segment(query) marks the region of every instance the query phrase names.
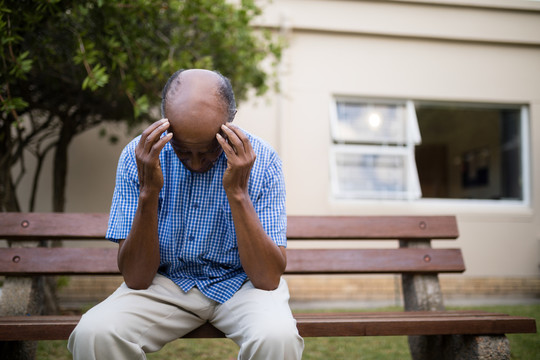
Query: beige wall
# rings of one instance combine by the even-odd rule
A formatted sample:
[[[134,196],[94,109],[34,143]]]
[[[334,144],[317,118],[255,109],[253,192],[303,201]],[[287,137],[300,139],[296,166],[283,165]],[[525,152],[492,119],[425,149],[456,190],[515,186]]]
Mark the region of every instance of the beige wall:
[[[120,136],[119,142],[113,146],[106,139],[99,136],[100,128],[90,130],[75,138],[69,148],[67,189],[66,190],[66,212],[108,212],[114,188],[116,168],[117,162],[122,149],[136,133],[129,134],[124,126],[106,125],[109,132],[113,131]],[[52,211],[52,157],[50,153],[43,166],[44,170],[40,180],[35,212],[41,212]],[[30,182],[30,176],[25,176],[18,193],[23,211],[28,209]],[[31,156],[27,156],[27,168],[32,170],[33,164]]]
[[[461,235],[459,241],[449,243],[463,248],[469,276],[538,277],[540,260],[540,194],[536,179],[540,179],[540,166],[537,160],[540,156],[540,3],[529,1],[484,0],[470,1],[327,1],[273,0],[267,7],[260,24],[285,32],[289,45],[281,69],[282,92],[240,105],[237,123],[270,142],[279,152],[284,161],[289,214],[457,214]],[[523,104],[530,106],[531,192],[530,204],[519,204],[429,200],[409,201],[339,201],[331,198],[329,178],[329,151],[330,147],[329,106],[334,95],[342,95],[405,99]],[[108,211],[113,189],[116,163],[122,147],[131,136],[127,136],[116,146],[109,145],[93,131],[78,138],[71,148],[67,211]],[[50,210],[50,195],[42,193],[37,210]],[[51,184],[46,174],[41,184],[45,190]]]
[[[470,276],[538,276],[540,260],[540,218],[537,211],[540,201],[536,183],[540,168],[534,161],[540,154],[539,138],[540,108],[540,4],[526,1],[460,1],[467,6],[446,6],[448,2],[438,1],[436,6],[405,1],[274,1],[265,14],[266,25],[278,24],[287,35],[290,46],[285,55],[282,67],[282,93],[265,106],[240,108],[238,121],[259,134],[266,135],[257,120],[267,111],[277,114],[275,131],[281,135],[269,137],[284,159],[288,194],[288,210],[290,214],[458,214],[461,236],[455,245],[463,248]],[[329,152],[330,146],[329,105],[334,95],[422,100],[524,104],[530,106],[531,178],[531,204],[426,200],[414,201],[340,201],[331,199],[329,177]]]

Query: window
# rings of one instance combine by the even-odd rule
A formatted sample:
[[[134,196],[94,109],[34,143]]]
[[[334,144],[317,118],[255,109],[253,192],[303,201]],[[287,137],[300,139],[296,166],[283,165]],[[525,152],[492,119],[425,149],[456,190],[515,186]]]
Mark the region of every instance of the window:
[[[418,102],[416,106],[419,127],[422,135],[422,144],[416,147],[416,158],[423,197],[431,198],[498,200],[524,200],[527,189],[528,176],[525,175],[527,149],[526,145],[527,108],[519,106],[505,106],[474,104],[447,104]]]
[[[412,102],[368,101],[361,101],[346,99],[337,99],[333,105],[331,120],[331,124],[333,144],[331,158],[333,194],[337,197],[402,199],[407,198],[418,198],[420,194],[420,186],[414,158],[414,145],[420,143],[420,134]]]
[[[411,199],[426,198],[524,201],[528,197],[527,154],[527,108],[519,105],[507,105],[465,104],[337,98],[332,105],[331,118],[332,147],[331,152],[331,180],[334,197],[341,198],[381,199]]]

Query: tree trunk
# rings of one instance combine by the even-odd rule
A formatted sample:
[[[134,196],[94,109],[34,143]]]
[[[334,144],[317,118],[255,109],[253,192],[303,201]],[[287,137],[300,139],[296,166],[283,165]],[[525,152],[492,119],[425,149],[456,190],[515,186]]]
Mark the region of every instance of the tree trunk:
[[[20,211],[20,207],[15,190],[15,188],[12,177],[11,170],[13,164],[12,151],[13,141],[11,137],[11,120],[2,119],[0,123],[0,211],[11,211],[16,212]]]
[[[68,118],[63,123],[59,138],[56,145],[54,157],[53,190],[53,212],[64,212],[65,208],[65,196],[67,180],[68,160],[68,148],[75,134],[76,129],[74,124],[75,120]]]

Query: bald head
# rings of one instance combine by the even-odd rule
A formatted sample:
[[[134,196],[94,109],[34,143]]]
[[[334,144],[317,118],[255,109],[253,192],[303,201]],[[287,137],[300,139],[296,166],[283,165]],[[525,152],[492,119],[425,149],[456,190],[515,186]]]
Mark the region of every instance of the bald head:
[[[177,86],[171,87],[167,95],[165,109],[167,117],[172,125],[193,126],[202,126],[207,128],[218,129],[227,119],[227,109],[226,105],[219,96],[219,88],[221,80],[216,73],[205,70],[187,70],[178,75]],[[208,110],[213,110],[213,116],[201,116],[201,112],[205,112]],[[177,119],[181,120],[184,124],[173,124]]]
[[[170,142],[178,157],[187,168],[196,172],[203,172],[211,168],[221,152],[221,149],[216,139],[216,135],[220,130],[221,126],[230,120],[230,102],[228,102],[223,89],[231,86],[227,79],[218,73],[200,69],[193,69],[179,72],[172,76],[165,88],[162,107],[165,116],[169,121],[170,125],[169,130],[174,135]],[[232,96],[232,103],[234,106],[234,96]]]
[[[198,77],[201,79],[206,78],[211,84],[215,79],[217,94],[224,103],[227,108],[228,117],[228,121],[232,122],[236,113],[236,105],[234,93],[229,79],[218,72],[202,69],[190,69],[188,70],[180,70],[174,73],[168,80],[162,91],[162,96],[161,109],[162,117],[167,117],[166,110],[171,99],[175,98],[183,88],[185,78],[190,78],[193,80]]]

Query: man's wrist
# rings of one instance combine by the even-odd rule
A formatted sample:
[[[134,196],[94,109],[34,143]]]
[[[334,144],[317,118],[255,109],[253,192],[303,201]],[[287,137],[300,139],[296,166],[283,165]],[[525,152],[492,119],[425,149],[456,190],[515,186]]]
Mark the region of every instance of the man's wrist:
[[[148,201],[156,200],[158,199],[160,190],[158,189],[154,189],[142,188],[140,191],[139,197],[139,201],[147,202]]]
[[[226,191],[226,193],[230,206],[234,203],[240,204],[245,202],[246,201],[250,201],[249,195],[247,191],[239,190],[235,191],[229,190],[230,191]]]

